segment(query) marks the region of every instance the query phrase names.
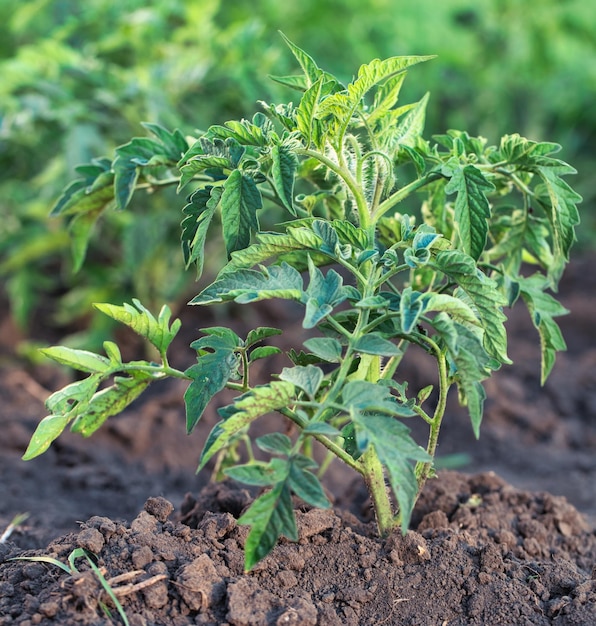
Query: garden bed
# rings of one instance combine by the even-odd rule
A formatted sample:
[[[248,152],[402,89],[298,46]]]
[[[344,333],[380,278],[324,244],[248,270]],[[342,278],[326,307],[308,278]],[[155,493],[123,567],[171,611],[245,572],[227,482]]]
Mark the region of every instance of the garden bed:
[[[13,355],[17,335],[6,317],[0,331],[3,354],[0,387],[0,532],[18,512],[30,515],[0,547],[0,624],[109,624],[99,604],[106,600],[93,573],[79,560],[81,574],[74,577],[49,564],[5,560],[16,555],[48,555],[65,562],[73,549],[82,546],[94,553],[120,596],[131,624],[596,624],[596,583],[592,577],[596,558],[596,360],[593,255],[571,264],[561,285],[561,300],[573,313],[559,321],[570,349],[561,355],[544,390],[539,384],[539,356],[535,333],[526,312],[515,308],[510,318],[510,353],[515,365],[502,370],[486,383],[488,399],[480,440],[476,443],[466,414],[451,400],[438,456],[444,466],[468,456],[458,473],[445,471],[428,484],[414,514],[411,534],[378,540],[365,494],[351,472],[334,463],[324,482],[336,505],[332,512],[310,511],[298,505],[299,544],[283,541],[251,574],[242,573],[242,546],[247,530],[234,522],[252,495],[236,484],[208,485],[209,472],[194,476],[201,443],[217,417],[213,411],[205,415],[199,428],[190,436],[184,435],[184,407],[179,383],[157,384],[148,396],[111,422],[89,441],[70,435],[61,437],[44,456],[26,463],[19,459],[36,424],[45,414],[43,398],[62,383],[55,371],[22,366]],[[425,361],[413,359],[411,385],[423,386],[432,376]],[[280,311],[262,308],[265,324],[273,324]],[[207,325],[189,320],[190,329]],[[181,337],[181,347],[195,338]]]

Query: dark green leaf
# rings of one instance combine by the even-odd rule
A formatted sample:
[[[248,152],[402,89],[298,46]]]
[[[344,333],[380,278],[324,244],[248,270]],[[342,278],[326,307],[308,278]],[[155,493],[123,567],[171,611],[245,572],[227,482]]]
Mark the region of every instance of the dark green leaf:
[[[181,241],[186,269],[195,262],[197,270],[197,277],[201,276],[204,264],[204,250],[208,230],[222,194],[222,189],[208,186],[194,192],[191,196],[188,203],[183,209],[183,213],[186,217],[181,222]]]
[[[249,360],[251,363],[257,360],[268,357],[274,355],[282,353],[282,350],[276,347],[272,346],[261,346],[256,348],[250,352]]]
[[[254,302],[260,300],[276,298],[299,300],[303,297],[303,282],[300,273],[285,262],[278,266],[271,266],[260,271],[252,270],[237,270],[226,273],[191,300],[189,304],[197,304],[204,305],[233,300],[242,303]]]
[[[283,204],[292,215],[297,215],[293,205],[294,184],[297,167],[297,160],[293,150],[289,145],[282,144],[271,146],[272,172],[272,177],[274,186],[277,193]]]
[[[280,329],[269,327],[259,327],[248,332],[246,339],[245,346],[248,348],[268,337],[277,336],[283,333]]]
[[[480,257],[486,245],[488,230],[488,220],[491,214],[486,193],[495,190],[494,185],[487,180],[479,169],[471,165],[460,168],[452,169],[451,178],[445,189],[446,194],[456,193],[455,210],[455,219],[461,244],[462,250],[476,260]]]
[[[277,484],[269,491],[257,498],[246,512],[239,518],[238,523],[251,526],[245,545],[245,571],[249,571],[273,549],[278,539],[282,535],[293,541],[297,541],[298,536],[291,498],[290,488],[287,480]]]
[[[447,275],[463,289],[473,304],[479,316],[484,332],[483,344],[487,352],[502,363],[511,363],[506,353],[507,343],[507,336],[504,324],[506,318],[501,309],[507,304],[506,298],[501,293],[497,284],[478,269],[473,259],[459,250],[447,250],[439,253],[432,265],[437,269]]]
[[[289,480],[289,485],[292,491],[306,503],[318,508],[329,508],[331,504],[325,494],[319,479],[311,472],[307,469],[312,462],[310,459],[302,456],[291,457],[290,463]]]
[[[554,364],[557,351],[566,350],[566,344],[559,328],[553,317],[564,315],[569,312],[550,295],[544,292],[548,287],[548,281],[538,273],[528,278],[518,277],[521,295],[530,313],[534,325],[539,333],[542,352],[541,367],[541,383],[544,384],[550,373]]]
[[[244,174],[239,170],[234,170],[224,184],[224,190],[220,202],[222,219],[223,235],[228,255],[237,250],[241,250],[249,246],[251,233],[258,230],[259,226],[257,216],[257,211],[262,208],[261,195],[253,178]]]
[[[210,335],[195,342],[191,346],[199,352],[198,363],[188,368],[184,373],[193,380],[184,394],[186,409],[186,425],[188,433],[192,432],[212,397],[224,388],[227,382],[237,374],[239,360],[235,350],[239,343],[239,338]]]

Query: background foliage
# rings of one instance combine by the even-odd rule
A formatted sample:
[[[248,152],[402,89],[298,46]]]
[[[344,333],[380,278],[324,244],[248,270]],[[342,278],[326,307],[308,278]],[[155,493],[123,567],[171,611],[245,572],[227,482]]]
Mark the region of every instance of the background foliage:
[[[116,4],[108,0],[4,0],[0,6],[0,269],[16,320],[26,327],[42,298],[58,303],[52,313],[54,324],[67,324],[89,310],[92,301],[120,301],[136,295],[151,308],[181,298],[187,281],[169,268],[178,268],[180,211],[171,211],[173,190],[154,196],[149,203],[136,200],[129,211],[111,213],[100,224],[83,268],[74,275],[68,252],[70,242],[62,222],[46,217],[62,188],[74,177],[74,166],[107,154],[111,159],[115,147],[144,132],[139,122],[152,121],[185,133],[253,113],[256,100],[286,100],[287,90],[266,78],[267,73],[284,75],[296,69],[277,30],[281,30],[346,82],[361,62],[392,55],[439,54],[439,58],[408,76],[407,98],[414,102],[431,86],[426,135],[460,127],[493,141],[506,132],[517,132],[534,140],[553,140],[565,146],[561,157],[580,170],[574,185],[584,197],[582,245],[591,245],[595,225],[586,208],[594,201],[596,183],[590,173],[593,160],[589,150],[596,137],[596,107],[592,106],[596,77],[596,29],[590,4],[576,0],[545,0],[539,4],[521,0],[415,0],[371,0],[368,4],[351,0],[304,0],[293,5],[272,0],[225,2],[221,0],[122,0]],[[93,325],[85,338],[86,347],[98,346],[107,330]],[[92,324],[105,323],[97,315]]]

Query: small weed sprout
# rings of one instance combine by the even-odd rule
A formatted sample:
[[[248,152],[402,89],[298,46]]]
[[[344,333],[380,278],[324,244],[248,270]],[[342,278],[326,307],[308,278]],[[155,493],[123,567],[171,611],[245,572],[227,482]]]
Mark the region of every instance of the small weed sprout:
[[[24,459],[43,453],[66,427],[87,437],[136,398],[154,381],[173,376],[190,382],[185,395],[188,433],[194,429],[211,399],[224,388],[238,393],[232,404],[218,410],[221,418],[205,441],[198,469],[237,446],[257,418],[276,411],[297,426],[296,438],[274,431],[253,442],[272,459],[238,464],[231,453],[218,468],[228,476],[266,489],[238,521],[251,527],[245,549],[247,571],[270,552],[280,536],[298,539],[291,494],[316,507],[330,507],[310,452],[313,439],[363,477],[371,497],[380,535],[408,528],[412,509],[425,482],[431,475],[449,389],[456,387],[461,404],[467,406],[474,434],[479,435],[485,393],[482,382],[508,362],[504,309],[522,299],[539,334],[542,351],[542,383],[549,375],[557,352],[566,348],[555,318],[567,312],[553,296],[569,256],[579,218],[576,205],[581,199],[562,178],[576,170],[552,155],[561,147],[511,134],[494,144],[454,129],[429,141],[422,137],[428,94],[415,104],[400,104],[399,94],[408,70],[432,57],[418,56],[395,57],[366,63],[347,86],[321,68],[306,52],[287,41],[302,71],[296,76],[273,77],[297,94],[297,103],[267,104],[254,117],[216,125],[192,139],[150,123],[145,125],[152,137],[135,138],[116,150],[115,160],[102,159],[79,168],[80,178],[67,187],[52,213],[68,217],[77,267],[82,262],[94,222],[111,206],[124,211],[134,194],[175,184],[189,196],[181,214],[182,269],[194,266],[199,279],[204,269],[206,239],[219,229],[226,260],[213,280],[189,303],[204,307],[232,301],[244,305],[277,297],[303,305],[303,326],[315,335],[288,352],[288,365],[263,384],[251,384],[251,365],[281,351],[262,342],[283,330],[260,326],[243,338],[227,327],[206,328],[193,344],[198,361],[184,372],[171,366],[166,353],[181,324],[165,305],[156,317],[137,300],[125,305],[96,304],[102,313],[133,329],[155,347],[158,360],[124,362],[115,342],[105,341],[105,355],[63,347],[46,348],[46,356],[89,375],[53,394],[46,403],[50,414],[37,426]],[[408,348],[424,350],[437,362],[437,384],[412,394],[398,370]],[[424,449],[413,440],[405,422],[416,417],[428,425],[428,440]],[[273,230],[260,227],[265,215]]]

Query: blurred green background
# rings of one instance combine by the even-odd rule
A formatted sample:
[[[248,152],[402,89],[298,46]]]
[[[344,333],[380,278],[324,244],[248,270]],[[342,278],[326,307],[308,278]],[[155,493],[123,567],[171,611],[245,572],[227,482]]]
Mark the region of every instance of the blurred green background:
[[[361,63],[391,55],[438,54],[438,59],[411,70],[403,91],[404,102],[414,101],[430,90],[426,136],[455,127],[497,142],[502,134],[517,132],[535,140],[549,140],[563,144],[562,158],[578,168],[578,176],[569,181],[583,196],[580,248],[593,248],[596,227],[592,209],[596,193],[594,146],[596,139],[596,23],[592,5],[584,0],[389,0],[303,0],[299,3],[282,3],[277,0],[118,0],[2,0],[0,7],[0,278],[16,322],[33,336],[41,315],[48,326],[84,330],[84,336],[72,335],[70,343],[96,347],[108,332],[100,315],[84,321],[92,301],[121,301],[136,295],[149,307],[180,300],[193,275],[180,276],[179,224],[183,202],[173,192],[160,194],[148,205],[136,201],[129,212],[111,213],[101,221],[83,270],[73,275],[69,254],[69,240],[61,222],[47,217],[62,188],[75,177],[74,166],[105,155],[112,157],[114,147],[144,133],[140,121],[156,122],[188,133],[234,118],[251,116],[258,109],[257,100],[284,102],[297,96],[266,77],[295,72],[296,64],[277,31],[281,31],[313,56],[320,66],[349,81]]]

